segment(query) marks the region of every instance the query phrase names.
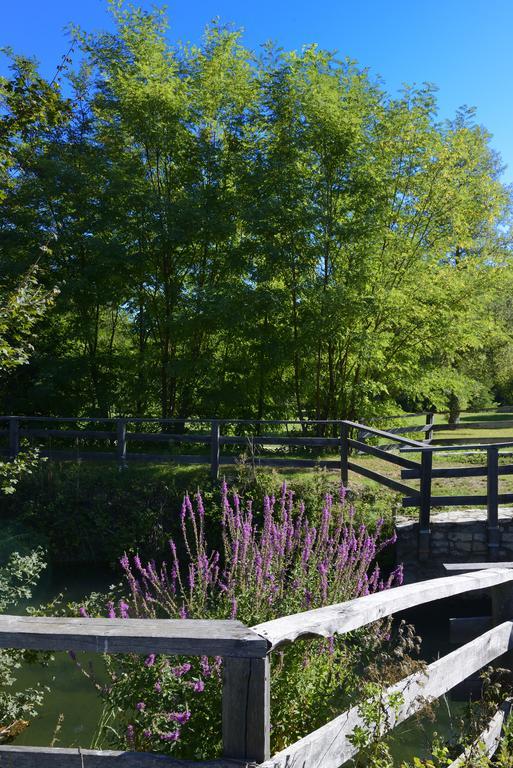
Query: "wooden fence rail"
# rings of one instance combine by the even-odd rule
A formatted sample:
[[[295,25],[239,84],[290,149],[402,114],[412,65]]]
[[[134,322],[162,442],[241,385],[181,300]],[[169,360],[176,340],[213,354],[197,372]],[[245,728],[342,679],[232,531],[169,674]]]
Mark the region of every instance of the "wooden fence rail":
[[[513,493],[500,493],[500,477],[513,474],[513,464],[503,464],[504,450],[513,448],[513,441],[488,437],[486,446],[481,440],[441,445],[432,438],[435,432],[448,429],[448,424],[435,423],[434,413],[423,413],[423,423],[383,429],[366,424],[345,420],[295,420],[199,419],[182,420],[133,417],[106,418],[92,417],[35,417],[13,416],[0,417],[0,436],[8,444],[2,454],[15,460],[22,449],[22,441],[75,441],[74,449],[44,445],[39,449],[42,456],[58,460],[117,461],[121,468],[130,462],[172,462],[178,464],[209,464],[212,480],[217,480],[223,467],[235,464],[239,459],[232,449],[239,446],[255,466],[287,468],[309,468],[320,467],[339,470],[342,483],[348,486],[350,470],[402,495],[402,506],[419,508],[418,556],[424,560],[430,557],[430,520],[433,507],[487,506],[488,547],[491,560],[496,560],[499,544],[498,505],[513,503]],[[434,495],[432,489],[433,479],[486,477],[486,493],[471,495]],[[434,457],[441,451],[468,453],[474,451],[486,452],[486,463],[481,466],[434,467]],[[130,447],[141,443],[147,445],[201,446],[201,453],[135,452]],[[401,480],[358,462],[358,456],[370,456],[401,468]],[[485,424],[494,426],[513,425],[513,420],[454,424],[454,429]],[[326,451],[317,458],[307,458],[296,454],[296,448]],[[287,429],[287,434],[266,434],[272,426]],[[235,428],[242,430],[252,429],[256,434],[225,434]],[[269,449],[287,449],[287,455],[269,455]],[[98,450],[98,443],[106,441],[111,450]],[[81,440],[94,446],[85,450],[80,447]],[[290,428],[300,428],[300,434],[290,434]],[[308,429],[324,434],[308,434]],[[144,425],[155,431],[142,431]],[[402,481],[417,481],[417,486]],[[418,435],[422,439],[412,439],[411,434]]]
[[[384,692],[384,701],[393,694],[402,694],[398,711],[389,711],[388,730],[424,707],[427,701],[438,698],[466,678],[513,648],[513,570],[497,567],[395,588],[339,604],[284,617],[249,628],[235,621],[40,618],[20,616],[0,616],[0,648],[85,651],[112,653],[219,655],[223,656],[223,759],[198,762],[151,754],[73,749],[0,746],[0,768],[99,768],[119,765],[128,768],[231,768],[256,763],[258,768],[289,768],[294,765],[306,768],[336,768],[358,752],[350,737],[355,728],[363,724],[359,706],[355,706],[270,758],[270,654],[282,645],[306,637],[326,637],[349,632],[405,609],[476,590],[491,589],[494,602],[493,627],[474,639],[428,666],[426,671],[412,674]],[[501,730],[510,706],[506,702],[498,711],[483,734],[487,753],[491,754],[499,743]]]

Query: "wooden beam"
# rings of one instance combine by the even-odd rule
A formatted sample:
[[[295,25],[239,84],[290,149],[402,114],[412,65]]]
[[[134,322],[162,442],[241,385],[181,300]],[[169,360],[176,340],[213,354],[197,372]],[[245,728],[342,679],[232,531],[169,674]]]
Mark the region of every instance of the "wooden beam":
[[[179,760],[166,755],[146,753],[90,750],[78,748],[73,749],[36,747],[10,745],[12,746],[0,746],[0,768],[179,768],[240,768],[247,766],[247,762],[225,759],[206,761]]]
[[[503,569],[513,569],[513,562],[504,561],[506,562],[466,563],[444,563],[443,566],[445,571],[450,574],[455,574],[468,573],[488,569],[494,569],[498,568]]]
[[[375,481],[380,484],[390,488],[398,492],[416,498],[418,503],[418,499],[420,495],[418,489],[413,488],[386,476],[362,466],[352,461],[348,461],[348,468],[356,473]]]
[[[372,446],[357,440],[349,439],[348,442],[350,446],[366,454],[369,454],[388,462],[407,468],[413,472],[417,472],[417,475],[413,474],[410,477],[420,476],[420,466],[418,463],[400,456],[385,451],[380,447]]]
[[[224,757],[260,763],[270,757],[270,679],[269,658],[245,659],[225,658],[223,665],[223,693],[222,702],[223,724],[223,753]]]
[[[390,730],[426,706],[426,702],[440,697],[460,682],[490,663],[513,647],[513,622],[505,622],[476,639],[429,665],[426,671],[413,674],[384,691],[384,704],[392,694],[401,694],[403,701],[397,712],[391,711],[384,731]],[[303,768],[337,768],[359,751],[349,740],[356,727],[364,724],[357,705],[327,724],[278,753],[258,768],[289,768],[294,765]]]
[[[64,651],[85,651],[101,653],[177,654],[244,657],[261,657],[267,653],[268,647],[267,641],[240,622],[227,620],[123,619],[104,619],[37,617],[0,615],[0,648]]]
[[[423,443],[418,441],[401,437],[390,432],[369,427],[366,425],[349,421],[345,421],[348,427],[359,430],[363,430],[370,435],[391,439],[394,442],[403,444],[411,447],[416,446],[423,447]]]
[[[301,637],[329,637],[335,634],[343,634],[359,628],[403,610],[441,599],[477,590],[493,587],[499,584],[513,582],[513,570],[496,568],[455,576],[443,577],[405,585],[337,604],[295,614],[259,624],[252,629],[267,640],[273,649],[285,643],[292,642]]]

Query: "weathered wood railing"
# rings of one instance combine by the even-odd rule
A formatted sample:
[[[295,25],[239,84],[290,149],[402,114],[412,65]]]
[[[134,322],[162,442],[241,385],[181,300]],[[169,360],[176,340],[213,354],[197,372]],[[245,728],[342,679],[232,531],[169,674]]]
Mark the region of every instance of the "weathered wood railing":
[[[513,445],[512,441],[484,446],[471,443],[465,445],[445,446],[422,445],[418,447],[404,446],[400,451],[408,453],[421,452],[421,466],[402,468],[401,477],[405,479],[420,479],[422,499],[420,504],[419,527],[419,553],[422,558],[429,557],[430,519],[431,507],[461,506],[487,506],[488,551],[491,560],[497,560],[497,550],[500,544],[499,527],[499,504],[513,504],[513,493],[499,493],[499,477],[513,474],[513,464],[499,464],[501,449],[511,449]],[[431,485],[434,478],[448,479],[449,478],[486,477],[486,494],[462,495],[433,495]],[[473,465],[462,467],[433,467],[433,455],[439,452],[463,452],[467,453],[475,451],[486,452],[486,465],[479,466]],[[411,498],[405,498],[402,503],[406,507],[417,506],[416,501]]]
[[[0,453],[14,459],[19,454],[21,439],[62,441],[75,440],[75,450],[43,446],[40,450],[41,455],[56,459],[83,459],[117,461],[121,467],[132,461],[163,462],[210,465],[212,480],[218,479],[221,467],[235,464],[240,458],[232,452],[234,447],[240,447],[255,465],[285,468],[322,467],[339,470],[342,481],[347,487],[351,471],[403,495],[403,507],[419,507],[418,551],[420,559],[428,559],[430,552],[430,520],[432,507],[476,505],[488,507],[488,545],[491,559],[497,559],[496,552],[499,545],[498,505],[513,503],[513,494],[499,494],[499,477],[513,474],[513,464],[500,464],[500,450],[513,447],[513,441],[435,446],[431,440],[434,430],[447,429],[447,424],[435,424],[433,413],[424,413],[424,424],[415,424],[384,429],[346,420],[307,421],[303,420],[267,420],[263,421],[223,419],[182,420],[177,430],[178,421],[152,418],[127,418],[107,419],[91,417],[0,417],[0,438],[7,438],[7,448]],[[471,495],[432,495],[432,481],[436,478],[487,477],[487,494]],[[482,466],[448,467],[433,467],[433,457],[439,452],[487,451],[487,464]],[[201,454],[153,453],[130,451],[130,445],[147,444],[153,442],[170,445],[204,445],[207,452]],[[401,468],[401,480],[418,480],[418,488],[362,464],[357,458],[363,455],[372,457]],[[288,452],[286,456],[269,455],[269,449],[274,447],[287,449],[318,449],[327,453],[316,458],[307,458]],[[82,440],[94,445],[99,441],[109,441],[110,451],[81,450]],[[260,434],[275,426],[282,430],[301,430],[300,434]],[[254,434],[222,434],[238,428]],[[307,429],[324,431],[325,435],[307,435]],[[141,431],[141,425],[150,425],[155,431]],[[405,436],[412,433],[420,435],[424,439],[420,440]],[[408,456],[403,453],[418,454],[421,460]],[[510,422],[491,422],[499,427]],[[400,453],[390,451],[391,447],[400,448]],[[101,430],[97,425],[111,427]]]
[[[262,768],[337,768],[358,752],[350,737],[356,726],[362,725],[359,707],[355,706],[273,756],[269,756],[271,717],[269,702],[269,656],[275,650],[300,638],[325,637],[347,633],[405,609],[476,590],[491,589],[494,626],[475,639],[429,665],[425,672],[412,674],[387,690],[384,694],[400,693],[403,699],[399,710],[390,713],[387,728],[392,728],[423,708],[428,700],[440,697],[459,683],[513,648],[513,570],[492,567],[486,570],[411,584],[338,604],[284,617],[248,628],[235,621],[77,619],[0,616],[0,647],[48,650],[83,650],[104,653],[219,655],[223,657],[223,734],[224,758],[215,761],[198,763],[149,754],[14,746],[0,746],[0,768],[89,768],[121,764],[128,768],[157,767],[190,768],[197,766],[217,768],[256,763]],[[483,735],[488,753],[497,745],[507,708],[502,706]]]

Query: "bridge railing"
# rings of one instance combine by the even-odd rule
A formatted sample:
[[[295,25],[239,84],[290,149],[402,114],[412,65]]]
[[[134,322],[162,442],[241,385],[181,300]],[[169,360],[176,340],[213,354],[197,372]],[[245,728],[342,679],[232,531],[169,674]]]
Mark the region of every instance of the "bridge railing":
[[[350,736],[356,727],[364,725],[358,704],[271,757],[270,752],[270,734],[271,726],[269,657],[272,652],[300,638],[327,637],[348,633],[406,609],[477,590],[491,589],[493,628],[427,666],[426,670],[409,676],[384,691],[384,701],[393,694],[401,695],[400,707],[389,711],[385,727],[390,730],[423,708],[428,701],[442,696],[459,683],[513,648],[513,570],[498,567],[403,586],[333,605],[283,617],[248,628],[235,621],[42,618],[18,616],[0,616],[0,648],[85,651],[104,653],[219,655],[223,657],[223,758],[205,763],[179,760],[154,754],[13,746],[0,746],[0,767],[17,768],[81,768],[122,765],[128,768],[166,768],[226,768],[256,763],[259,768],[287,768],[298,765],[302,768],[336,768],[359,752]],[[489,754],[497,746],[508,709],[505,703],[493,717],[482,737]]]

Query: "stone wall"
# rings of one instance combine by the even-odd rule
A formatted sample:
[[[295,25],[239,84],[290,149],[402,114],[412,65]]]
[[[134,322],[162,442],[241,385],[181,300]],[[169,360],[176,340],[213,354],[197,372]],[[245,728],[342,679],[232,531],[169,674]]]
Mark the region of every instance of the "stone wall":
[[[429,562],[420,565],[417,560],[417,538],[418,524],[412,517],[400,516],[396,520],[397,541],[396,548],[397,562],[405,564],[408,580],[412,580],[413,576],[418,578],[420,570],[425,578],[443,574],[443,563],[468,562],[486,562],[488,558],[486,510],[481,509],[455,510],[431,514],[431,548]],[[499,561],[513,561],[513,508],[499,508],[499,547],[493,559]]]

